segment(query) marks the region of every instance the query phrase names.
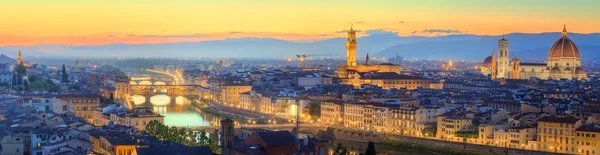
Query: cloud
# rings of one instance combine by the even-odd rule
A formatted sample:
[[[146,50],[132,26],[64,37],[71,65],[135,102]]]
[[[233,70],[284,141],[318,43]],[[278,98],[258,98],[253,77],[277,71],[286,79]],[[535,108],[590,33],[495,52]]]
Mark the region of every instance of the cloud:
[[[412,34],[416,34],[418,31],[417,32],[416,30],[412,32]]]
[[[458,33],[462,33],[464,32],[459,30],[445,29],[426,29],[421,32],[426,33],[442,33],[451,34]]]
[[[400,24],[405,24],[407,22],[403,21],[399,21]]]
[[[358,22],[354,22],[354,24],[364,24],[364,22],[362,21],[356,21]]]
[[[233,31],[229,32],[229,33],[233,34],[244,33],[243,31]]]
[[[365,33],[369,35],[378,34],[397,34],[398,30],[393,28],[382,28],[380,29],[376,29],[366,30]]]
[[[349,31],[347,30],[342,30],[340,31],[335,32],[337,33],[346,33]],[[364,32],[361,30],[355,30],[355,32]]]
[[[134,37],[151,38],[200,38],[209,36],[205,34],[201,34],[195,33],[197,34],[193,34],[177,35],[142,35],[128,34],[124,36],[130,37]]]
[[[117,37],[117,35],[113,34],[108,34],[107,37]]]

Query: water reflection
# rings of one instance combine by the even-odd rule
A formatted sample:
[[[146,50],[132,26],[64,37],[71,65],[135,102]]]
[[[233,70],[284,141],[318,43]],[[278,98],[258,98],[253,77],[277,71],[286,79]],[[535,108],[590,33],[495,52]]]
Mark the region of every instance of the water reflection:
[[[157,95],[150,97],[150,103],[154,106],[163,106],[168,105],[171,101],[171,100],[170,96],[164,95]]]
[[[170,96],[161,94],[159,95],[148,96],[136,95],[132,95],[131,99],[135,107],[152,107],[154,112],[160,113],[161,115],[165,116],[164,121],[165,124],[171,126],[187,127],[202,126],[211,126],[212,120],[220,120],[220,118],[211,115],[205,114],[198,110],[191,104],[192,102],[191,100],[183,96]]]

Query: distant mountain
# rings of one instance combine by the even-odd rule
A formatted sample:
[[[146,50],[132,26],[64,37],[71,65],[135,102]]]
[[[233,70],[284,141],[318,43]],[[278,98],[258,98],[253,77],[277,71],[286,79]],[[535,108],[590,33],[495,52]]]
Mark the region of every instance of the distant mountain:
[[[434,41],[430,40],[410,43],[400,43],[385,49],[374,56],[380,56],[389,57],[398,54],[405,57],[425,59],[451,59],[482,60],[491,54],[492,50],[497,51],[497,42],[502,36],[468,36],[461,40],[451,39],[447,37],[439,37]],[[504,36],[509,42],[509,56],[519,58],[526,61],[545,61],[549,50],[554,42],[560,37],[561,33],[552,33],[530,34],[517,33]],[[575,42],[579,49],[583,60],[588,60],[595,59],[600,57],[600,34],[569,34],[569,38]]]
[[[203,57],[293,57],[299,54],[311,54],[315,57],[322,56],[344,58],[346,53],[345,46],[346,38],[336,38],[310,42],[296,42],[266,38],[240,38],[211,41],[151,44],[120,44],[77,46],[43,44],[34,46],[10,46],[0,47],[0,52],[10,56],[15,55],[19,48],[25,56],[32,56],[93,57],[114,56],[137,57],[147,56],[158,57],[180,57],[187,56],[194,57],[198,56]],[[357,54],[359,58],[364,57],[368,53],[377,57],[389,57],[397,54],[407,57],[425,59],[452,59],[481,60],[490,55],[492,50],[497,48],[497,41],[502,36],[454,35],[433,37],[411,36],[402,37],[392,33],[378,33],[358,38]],[[504,36],[510,41],[510,58],[515,56],[525,60],[545,60],[549,48],[560,35],[560,33],[549,33],[533,34],[515,33]],[[584,59],[600,58],[600,34],[569,34],[569,36],[578,46]]]

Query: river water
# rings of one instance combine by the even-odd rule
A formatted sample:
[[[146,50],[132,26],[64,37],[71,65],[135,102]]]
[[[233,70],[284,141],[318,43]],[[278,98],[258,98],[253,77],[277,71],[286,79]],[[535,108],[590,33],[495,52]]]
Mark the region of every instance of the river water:
[[[154,112],[156,112],[164,116],[164,124],[170,126],[186,127],[203,126],[212,126],[220,121],[220,118],[207,114],[201,112],[196,110],[191,104],[191,100],[185,97],[181,96],[170,96],[161,94],[161,95],[146,96],[138,95],[132,95],[131,98],[133,102],[135,107],[152,107]]]
[[[181,96],[170,96],[161,94],[152,96],[132,95],[131,98],[135,107],[152,107],[154,112],[157,112],[164,116],[164,124],[170,126],[186,127],[203,126],[209,126],[218,125],[221,119],[219,117],[203,113],[190,104],[193,102],[188,98]],[[358,155],[366,150],[368,143],[343,140],[334,140],[329,143],[331,153],[334,149],[338,142],[348,149],[350,155]],[[405,154],[409,155],[417,154],[415,155],[436,154],[435,152],[412,151],[408,152],[404,151],[397,151],[394,149],[379,145],[376,145],[377,154],[388,155],[400,155]]]

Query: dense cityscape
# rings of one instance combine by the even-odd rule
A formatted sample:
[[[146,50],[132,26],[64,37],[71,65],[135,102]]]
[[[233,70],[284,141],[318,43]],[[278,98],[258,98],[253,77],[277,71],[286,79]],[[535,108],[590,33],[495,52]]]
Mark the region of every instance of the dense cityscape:
[[[528,63],[516,58],[509,60],[510,38],[498,38],[497,51],[479,61],[406,60],[401,56],[373,58],[366,55],[362,61],[356,54],[356,33],[351,27],[347,32],[346,59],[299,55],[276,59],[212,58],[167,58],[149,57],[137,58],[107,57],[70,59],[70,63],[57,63],[62,61],[22,55],[28,51],[19,51],[17,56],[0,55],[1,107],[0,123],[1,155],[32,154],[103,154],[107,155],[186,154],[260,155],[281,154],[327,155],[384,154],[593,154],[600,149],[596,144],[600,141],[600,113],[598,68],[581,62],[581,56],[575,43],[569,39],[566,25],[557,41],[551,45],[546,63]]]

